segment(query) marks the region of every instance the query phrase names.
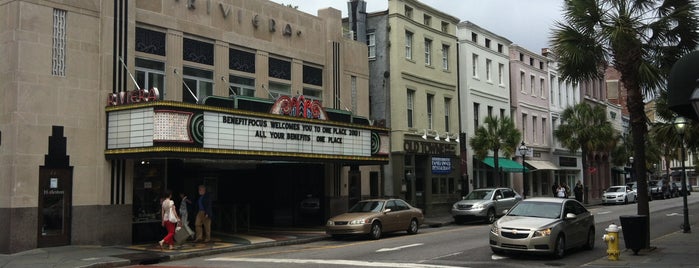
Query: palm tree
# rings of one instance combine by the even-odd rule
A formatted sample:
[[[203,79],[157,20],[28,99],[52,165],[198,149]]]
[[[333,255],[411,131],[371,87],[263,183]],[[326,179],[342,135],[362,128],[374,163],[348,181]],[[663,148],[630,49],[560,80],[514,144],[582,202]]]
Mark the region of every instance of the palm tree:
[[[617,142],[614,140],[615,132],[611,124],[607,119],[605,109],[600,106],[592,106],[584,102],[571,107],[566,108],[561,115],[561,124],[553,133],[563,146],[573,152],[580,150],[582,155],[582,162],[584,189],[589,189],[590,182],[589,177],[589,164],[588,159],[589,153],[610,150],[610,140],[612,145]],[[589,203],[589,196],[587,190],[584,193],[584,203]]]
[[[511,157],[514,152],[517,145],[521,138],[521,134],[510,118],[505,116],[501,120],[496,117],[489,116],[484,119],[484,124],[478,127],[475,131],[475,135],[469,140],[469,144],[473,150],[477,159],[482,160],[492,151],[494,164],[493,172],[493,176],[496,186],[500,186],[500,180],[499,155],[501,150],[505,157]]]
[[[627,105],[630,115],[631,134],[633,138],[634,170],[636,174],[645,174],[645,143],[647,131],[647,122],[644,110],[644,96],[654,94],[655,90],[663,87],[671,67],[680,57],[696,48],[699,38],[696,7],[693,0],[565,0],[563,7],[564,22],[558,22],[554,27],[551,40],[553,52],[558,56],[560,76],[577,82],[602,77],[601,70],[610,65],[621,73],[620,81],[627,91]],[[637,215],[649,215],[647,184],[645,180],[638,180],[639,200],[637,207]],[[648,238],[645,247],[649,245]],[[649,226],[646,233],[650,232]]]

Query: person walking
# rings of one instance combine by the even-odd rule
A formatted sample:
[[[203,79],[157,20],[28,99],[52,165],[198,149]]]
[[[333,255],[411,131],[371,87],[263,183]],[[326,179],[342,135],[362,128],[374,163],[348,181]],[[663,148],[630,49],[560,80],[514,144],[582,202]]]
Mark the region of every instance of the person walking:
[[[558,184],[554,182],[552,186],[552,193],[553,197],[557,197],[559,185]]]
[[[199,197],[197,201],[197,213],[195,223],[196,237],[195,242],[202,242],[207,243],[211,241],[211,230],[212,208],[212,201],[210,196],[207,190],[205,185],[200,185],[198,189]]]
[[[174,201],[172,201],[172,193],[170,190],[166,190],[163,196],[163,200],[161,204],[162,226],[166,228],[167,234],[163,239],[158,242],[162,251],[165,244],[169,245],[169,249],[173,251],[175,242],[174,239],[176,225],[180,220],[175,210]]]
[[[182,225],[188,233],[191,238],[195,235],[194,231],[190,228],[188,220],[189,220],[189,218],[188,209],[191,203],[191,201],[190,201],[185,193],[180,193],[180,197],[181,199],[179,209],[180,216]]]
[[[583,188],[582,184],[580,180],[578,180],[575,186],[573,191],[574,191],[575,198],[577,201],[582,203],[583,201]]]
[[[564,184],[561,184],[557,189],[557,197],[562,198],[566,198],[566,187],[565,189]]]

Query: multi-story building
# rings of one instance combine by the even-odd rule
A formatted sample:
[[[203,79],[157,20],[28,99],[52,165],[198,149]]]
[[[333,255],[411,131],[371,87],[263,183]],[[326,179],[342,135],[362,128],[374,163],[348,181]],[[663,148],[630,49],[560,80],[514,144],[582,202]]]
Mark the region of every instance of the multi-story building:
[[[387,195],[400,196],[412,204],[425,210],[426,214],[446,212],[455,200],[460,196],[463,185],[460,179],[457,73],[456,57],[457,53],[456,30],[458,19],[415,0],[388,0],[388,10],[367,14],[364,1],[353,0],[348,3],[350,13],[347,27],[357,39],[366,41],[368,48],[368,57],[370,73],[370,87],[371,119],[391,128],[391,146],[390,162],[385,171],[384,191]]]
[[[0,76],[5,85],[0,88],[0,185],[0,252],[16,252],[38,247],[72,244],[111,245],[160,240],[160,197],[168,188],[196,199],[197,185],[205,185],[214,201],[213,228],[218,231],[232,231],[233,221],[275,226],[322,224],[327,217],[345,211],[351,202],[365,196],[380,196],[380,165],[388,163],[388,129],[369,124],[369,66],[366,58],[367,44],[344,38],[340,10],[322,9],[316,17],[273,2],[253,0],[189,1],[165,0],[139,1],[118,0],[110,1],[11,1],[0,4],[0,38],[2,42]],[[451,62],[447,71],[439,65],[439,46],[453,45],[452,33],[441,32],[439,12],[435,14],[436,30],[420,24],[403,25],[409,18],[392,19],[393,33],[414,30],[415,38],[433,38],[435,60],[431,67],[442,76],[428,80],[438,85],[437,90],[419,83],[422,76],[408,71],[390,73],[397,80],[414,82],[410,86],[397,82],[403,89],[401,112],[405,115],[407,87],[415,89],[415,128],[427,128],[426,97],[433,93],[432,128],[445,132],[443,102],[454,91],[449,78],[456,65]],[[447,151],[454,142],[436,141],[418,149],[430,153]],[[405,50],[394,44],[394,58]],[[423,66],[421,62],[401,61],[400,65],[413,64]],[[311,194],[314,201],[300,205]]]
[[[579,87],[577,83],[561,77],[558,72],[558,63],[555,55],[546,48],[542,49],[542,55],[548,59],[549,85],[551,129],[555,130],[562,124],[561,115],[566,108],[572,107],[581,102],[581,96]],[[580,152],[572,152],[563,146],[552,134],[550,137],[550,144],[552,144],[552,162],[557,164],[552,181],[547,183],[549,185],[563,182],[569,185],[574,185],[579,179],[582,183],[582,165]],[[542,189],[544,195],[548,194],[553,195],[550,189]]]
[[[470,188],[492,187],[497,185],[510,186],[510,177],[502,175],[500,182],[495,182],[492,177],[493,161],[492,156],[482,160],[475,159],[473,151],[469,146],[468,140],[474,136],[475,131],[486,117],[490,116],[499,118],[510,117],[510,80],[509,47],[512,42],[506,38],[493,33],[469,21],[465,21],[458,24],[457,35],[459,42],[459,88],[460,122],[463,140],[462,145],[464,149],[461,153],[462,161],[470,164],[468,170],[462,170],[468,179]],[[499,164],[506,173],[522,172],[523,168],[518,163],[502,156],[499,160]]]
[[[550,194],[553,171],[558,168],[552,161],[552,150],[550,114],[550,100],[548,84],[548,58],[527,50],[513,43],[509,49],[510,67],[510,89],[512,116],[523,136],[523,143],[529,148],[531,153],[527,155],[525,161],[529,168],[529,172],[514,176],[514,188],[523,193],[527,196],[538,196]]]
[[[583,157],[583,161],[587,161],[589,172],[587,172],[589,183],[583,184],[588,188],[589,198],[593,200],[601,198],[603,191],[607,188],[612,185],[612,165],[610,156],[611,148],[606,151],[589,152],[586,160]],[[579,82],[581,100],[593,106],[600,106],[607,111],[610,103],[615,104],[612,102],[608,102],[607,95],[607,82],[604,77]],[[611,114],[607,114],[608,119]]]

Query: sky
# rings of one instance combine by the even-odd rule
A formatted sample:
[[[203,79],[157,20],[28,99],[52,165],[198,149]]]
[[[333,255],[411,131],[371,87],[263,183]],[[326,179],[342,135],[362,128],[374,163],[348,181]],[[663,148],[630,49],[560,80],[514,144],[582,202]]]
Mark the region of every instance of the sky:
[[[561,12],[563,0],[418,0],[422,3],[464,21],[469,21],[478,25],[483,28],[508,39],[514,43],[535,53],[540,54],[542,48],[549,47],[550,30],[556,21],[562,21]],[[328,7],[334,8],[342,11],[342,16],[347,18],[347,0],[271,0],[275,2],[297,6],[299,10],[317,16],[317,10]],[[387,10],[387,0],[366,0],[368,13]]]

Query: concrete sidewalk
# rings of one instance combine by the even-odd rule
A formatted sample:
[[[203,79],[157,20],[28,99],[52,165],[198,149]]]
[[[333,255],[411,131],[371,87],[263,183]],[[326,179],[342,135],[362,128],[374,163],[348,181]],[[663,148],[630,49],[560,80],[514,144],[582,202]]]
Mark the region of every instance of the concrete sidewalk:
[[[699,236],[695,233],[684,233],[680,230],[652,240],[650,241],[651,248],[639,251],[638,255],[634,255],[633,250],[627,249],[622,251],[617,261],[610,261],[606,256],[583,266],[586,267],[699,267]],[[623,248],[624,246],[623,242],[619,245]]]

